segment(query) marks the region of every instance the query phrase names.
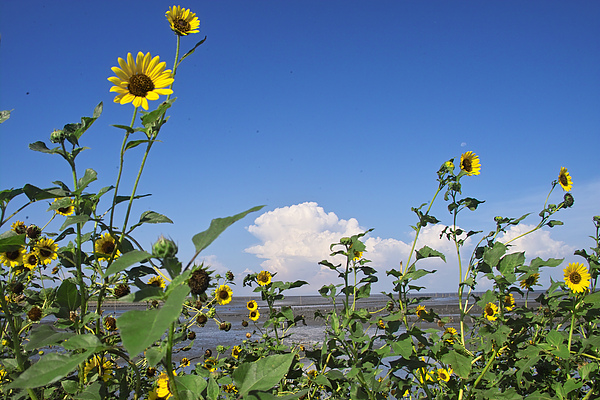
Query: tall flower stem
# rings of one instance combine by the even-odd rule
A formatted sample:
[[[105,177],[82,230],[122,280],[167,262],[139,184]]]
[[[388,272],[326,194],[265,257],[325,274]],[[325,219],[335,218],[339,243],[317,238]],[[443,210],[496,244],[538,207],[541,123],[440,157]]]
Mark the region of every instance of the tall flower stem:
[[[175,381],[175,377],[173,373],[172,353],[173,343],[174,329],[175,323],[173,322],[170,326],[168,334],[168,343],[166,351],[165,361],[166,365],[165,365],[167,374],[169,378],[169,390],[173,395],[175,400],[179,400],[179,395]]]

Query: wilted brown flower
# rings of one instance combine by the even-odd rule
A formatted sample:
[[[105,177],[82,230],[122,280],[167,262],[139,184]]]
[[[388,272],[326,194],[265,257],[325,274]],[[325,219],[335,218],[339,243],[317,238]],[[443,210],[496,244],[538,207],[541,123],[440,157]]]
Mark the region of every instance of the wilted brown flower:
[[[28,312],[27,314],[29,319],[32,321],[38,321],[41,319],[42,315],[42,310],[37,306],[33,306]]]
[[[206,349],[204,354],[205,358],[208,358],[212,356],[212,350],[210,349]]]
[[[37,226],[32,224],[27,228],[26,233],[27,237],[31,239],[35,239],[39,238],[42,232],[41,228],[40,228]]]
[[[196,319],[197,324],[201,326],[204,326],[206,323],[208,319],[206,315],[204,314],[199,314]]]
[[[201,295],[205,293],[209,286],[210,282],[210,277],[206,270],[201,267],[193,272],[189,279],[188,284],[190,288],[193,295]]]
[[[189,331],[187,336],[188,340],[194,340],[196,337],[196,333],[193,331]]]
[[[117,285],[114,290],[114,295],[118,298],[124,297],[130,293],[130,289],[128,285],[123,283],[118,285]]]
[[[104,318],[104,324],[107,330],[110,331],[115,331],[117,328],[116,324],[116,320],[115,318],[111,316],[108,316]]]

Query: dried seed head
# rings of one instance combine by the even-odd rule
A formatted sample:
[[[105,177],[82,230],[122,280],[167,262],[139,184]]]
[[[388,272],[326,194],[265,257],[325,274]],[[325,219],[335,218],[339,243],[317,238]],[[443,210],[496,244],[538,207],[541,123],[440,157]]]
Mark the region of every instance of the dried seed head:
[[[32,321],[38,321],[41,319],[42,315],[42,310],[37,306],[33,306],[28,312],[27,314],[29,319]]]
[[[201,295],[205,293],[209,286],[210,282],[210,277],[206,270],[199,268],[193,272],[189,279],[188,284],[190,288],[193,295]]]

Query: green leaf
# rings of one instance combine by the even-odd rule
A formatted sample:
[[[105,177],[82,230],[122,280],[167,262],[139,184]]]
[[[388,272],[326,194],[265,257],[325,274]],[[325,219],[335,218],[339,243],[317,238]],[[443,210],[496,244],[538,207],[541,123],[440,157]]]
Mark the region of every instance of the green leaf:
[[[496,266],[500,259],[506,252],[506,246],[499,242],[495,242],[492,248],[487,248],[484,250],[483,261],[487,264],[492,267]]]
[[[177,65],[181,64],[182,61],[190,55],[194,53],[196,49],[206,41],[207,37],[205,35],[205,38],[200,41],[190,50],[182,57],[181,58],[177,64]]]
[[[137,227],[145,223],[173,223],[173,221],[164,215],[158,213],[153,211],[146,211],[141,214],[139,222],[131,227],[130,230],[131,231]]]
[[[407,337],[401,340],[391,342],[392,348],[396,354],[398,354],[404,358],[409,359],[413,351],[413,343],[411,337]]]
[[[0,203],[6,203],[10,202],[13,198],[23,193],[23,190],[19,188],[20,189],[11,189],[1,190],[0,193]]]
[[[18,235],[14,234],[14,232],[8,231],[9,235],[0,238],[0,252],[14,251],[21,248],[25,245],[25,240],[26,234]]]
[[[32,350],[46,346],[58,344],[58,343],[75,335],[75,333],[69,332],[59,332],[55,330],[52,326],[44,324],[37,324],[31,331],[28,343],[24,346],[25,350]]]
[[[560,332],[553,330],[546,335],[546,342],[558,348],[559,347],[563,344],[564,340],[563,336]]]
[[[74,224],[84,224],[88,221],[90,220],[90,216],[83,214],[79,215],[72,215],[68,216],[63,224],[60,229],[63,230],[67,227]]]
[[[62,307],[66,308],[71,311],[76,310],[80,305],[80,299],[77,285],[71,280],[67,279],[62,282],[56,293],[56,302]]]
[[[40,189],[35,186],[27,184],[23,187],[23,191],[26,195],[31,201],[37,201],[47,199],[51,199],[63,197],[68,197],[69,193],[63,189],[59,188]]]
[[[172,322],[176,321],[180,314],[183,303],[189,291],[188,285],[180,285],[172,291],[169,297],[161,308],[141,311],[142,310],[133,310],[123,313],[117,320],[117,325],[121,332],[122,343],[132,357],[139,354],[157,340],[160,339]]]
[[[15,109],[11,110],[4,110],[0,111],[0,123],[3,123],[10,118],[10,116],[11,112]]]
[[[262,209],[265,206],[257,206],[233,216],[222,218],[213,219],[209,227],[206,231],[197,234],[193,236],[192,240],[198,253],[210,245],[224,230],[235,222],[243,218],[248,214]]]
[[[442,356],[441,361],[446,364],[449,364],[457,375],[464,379],[467,379],[471,370],[471,360],[470,358],[459,353],[452,349],[450,352]]]
[[[202,394],[203,390],[207,387],[207,383],[205,379],[199,376],[195,375],[185,375],[181,376],[176,376],[175,379],[176,384],[179,391],[188,391],[195,395],[197,399],[202,398]]]
[[[125,152],[126,151],[129,149],[135,148],[141,144],[146,143],[156,142],[158,140],[151,140],[145,139],[143,140],[132,140],[128,142],[125,148]]]
[[[145,251],[133,250],[122,255],[113,262],[105,272],[103,277],[105,278],[115,274],[125,269],[134,264],[150,258],[153,256]]]
[[[148,363],[148,367],[153,367],[155,366],[161,361],[165,354],[166,349],[162,346],[160,347],[151,347],[147,349],[145,353],[146,359]]]
[[[48,148],[45,143],[41,141],[38,141],[33,143],[29,144],[29,149],[40,152],[49,154],[60,153],[64,153],[60,147],[56,147],[51,149]]]
[[[97,173],[95,170],[91,169],[86,169],[86,170],[83,177],[78,180],[78,187],[77,192],[81,193],[85,187],[86,188],[91,182],[97,180]]]
[[[515,272],[515,268],[523,264],[525,260],[525,255],[523,251],[518,253],[513,253],[506,255],[502,257],[497,267],[498,271],[504,275],[507,275]]]
[[[424,246],[424,247],[417,251],[416,254],[416,258],[417,260],[425,258],[434,257],[438,257],[445,261],[446,261],[445,255],[442,253],[431,248],[427,246]]]
[[[73,354],[65,354],[51,353],[47,354],[16,378],[12,383],[7,386],[8,389],[15,388],[35,388],[53,383],[64,377],[76,368],[79,364],[83,362],[93,353],[93,348],[83,353]]]
[[[94,382],[85,388],[85,390],[79,394],[73,397],[74,400],[102,400],[102,397],[100,395],[100,391],[102,386],[100,382]]]
[[[268,390],[272,388],[285,376],[289,369],[294,358],[294,353],[288,353],[290,354],[274,355],[263,358],[253,362],[241,363],[232,375],[238,389],[240,398],[244,398],[251,390]]]
[[[115,124],[111,125],[120,129],[126,130],[126,132],[130,134],[135,132],[135,131],[132,127],[123,125]]]
[[[579,369],[579,374],[583,380],[588,380],[591,373],[595,371],[599,368],[598,363],[588,363],[584,365]]]
[[[80,334],[66,340],[62,345],[65,349],[69,350],[86,349],[94,349],[95,352],[98,348],[102,348],[103,346],[99,339],[93,334]]]
[[[594,304],[600,307],[600,291],[589,294],[588,294],[584,297],[583,302],[589,304]]]
[[[293,400],[302,398],[308,393],[308,389],[304,389],[296,393],[285,396],[277,396],[267,392],[254,391],[248,394],[243,400]]]
[[[220,392],[220,390],[219,386],[212,376],[209,379],[207,389],[207,396],[208,400],[217,400]]]

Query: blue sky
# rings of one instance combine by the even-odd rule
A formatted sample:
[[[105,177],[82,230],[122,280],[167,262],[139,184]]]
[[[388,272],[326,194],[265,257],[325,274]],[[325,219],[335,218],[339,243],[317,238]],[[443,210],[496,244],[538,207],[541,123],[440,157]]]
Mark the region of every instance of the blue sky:
[[[444,161],[471,149],[481,157],[482,174],[465,180],[463,194],[486,201],[477,212],[463,215],[458,226],[487,232],[493,228],[494,215],[515,216],[533,212],[525,223],[532,225],[561,166],[567,167],[574,180],[575,207],[557,215],[566,225],[539,234],[515,250],[576,261],[572,250],[591,246],[592,216],[600,214],[600,173],[597,168],[600,120],[600,3],[593,1],[420,1],[235,1],[179,3],[197,13],[201,21],[199,34],[181,38],[184,52],[206,35],[208,40],[178,69],[174,89],[177,99],[144,172],[139,192],[154,195],[137,202],[132,218],[149,209],[168,215],[175,224],[147,226],[139,231],[138,239],[148,246],[162,233],[178,241],[182,261],[193,255],[191,236],[207,228],[212,218],[230,216],[256,205],[266,204],[265,210],[235,224],[201,255],[220,272],[230,269],[237,275],[266,268],[279,272],[281,279],[309,279],[312,293],[333,277],[316,264],[327,255],[328,242],[372,227],[370,254],[383,282],[374,290],[389,290],[384,271],[405,262],[415,218],[409,208],[430,200],[436,187],[435,172]],[[21,187],[26,183],[48,188],[53,180],[71,181],[69,168],[60,158],[30,151],[27,144],[49,138],[50,131],[89,115],[101,100],[105,111],[81,143],[90,148],[78,158],[80,171],[92,167],[100,174],[94,190],[115,182],[122,132],[110,124],[130,124],[133,106],[114,104],[108,79],[119,57],[140,51],[158,55],[172,67],[176,42],[163,14],[174,4],[162,1],[95,2],[65,1],[51,3],[27,0],[0,4],[0,109],[14,109],[10,120],[0,126],[0,188]],[[449,263],[423,265],[441,271],[425,284],[431,291],[455,291],[456,265],[449,253]],[[132,184],[142,153],[140,148],[128,153],[125,184]],[[44,225],[46,204],[37,204],[19,217]],[[451,223],[441,198],[433,213],[444,223]],[[447,244],[435,242],[440,227],[430,230],[427,243],[443,250]],[[559,203],[563,190],[555,190],[549,202]],[[551,276],[561,280],[561,266]]]

